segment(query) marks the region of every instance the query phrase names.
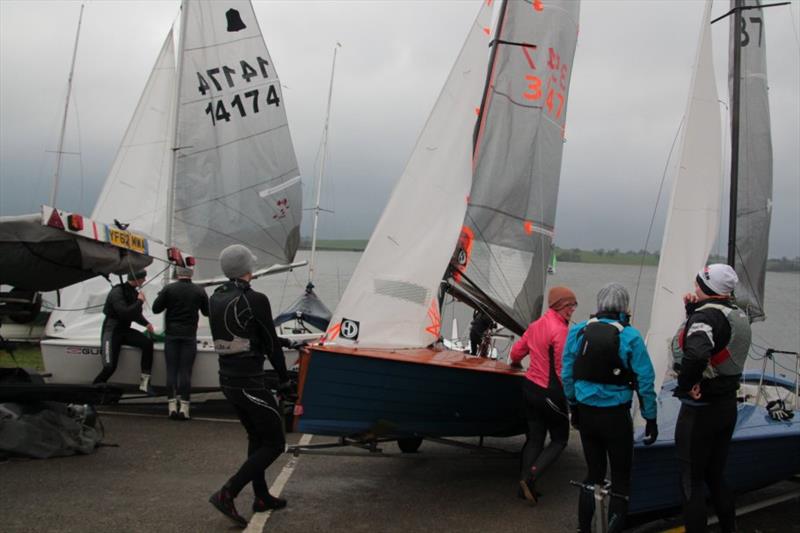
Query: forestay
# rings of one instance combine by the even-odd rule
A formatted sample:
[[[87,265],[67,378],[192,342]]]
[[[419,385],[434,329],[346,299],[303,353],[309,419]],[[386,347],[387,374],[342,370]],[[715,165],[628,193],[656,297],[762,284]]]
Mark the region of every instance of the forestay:
[[[474,155],[474,176],[458,249],[454,257],[454,280],[477,299],[497,306],[515,322],[504,324],[520,334],[528,324],[540,315],[547,270],[551,256],[567,109],[569,85],[578,32],[579,2],[571,0],[540,2],[508,1],[492,45],[498,49],[489,70],[489,80],[476,133]]]
[[[740,33],[731,25],[730,46],[732,51],[735,37],[739,34],[741,45],[740,80],[734,79],[734,70],[732,64],[730,70],[730,92],[733,93],[733,83],[739,83],[739,139],[733,141],[738,143],[738,192],[736,216],[736,247],[735,266],[739,279],[736,291],[736,301],[747,313],[751,321],[764,320],[764,288],[772,203],[772,150],[766,65],[766,43],[763,12],[761,8],[742,10],[742,26]],[[745,0],[741,3],[746,7],[759,5],[758,0]],[[732,0],[731,7],[735,7],[736,1]],[[731,50],[730,57],[733,62],[733,54]]]
[[[654,366],[656,379],[655,386],[659,391],[669,364],[669,343],[685,317],[682,295],[693,290],[695,274],[705,265],[718,231],[722,182],[721,122],[712,56],[710,16],[711,12],[711,0],[706,0],[696,58],[685,115],[678,170],[674,179],[661,250],[651,314],[651,320],[646,342]]]
[[[405,170],[397,184],[333,316],[327,336],[328,340],[344,344],[356,342],[365,346],[417,347],[429,345],[438,339],[441,325],[436,293],[457,240],[466,208],[466,200],[471,181],[472,135],[483,86],[487,60],[492,8],[487,3],[483,4],[414,149]]]

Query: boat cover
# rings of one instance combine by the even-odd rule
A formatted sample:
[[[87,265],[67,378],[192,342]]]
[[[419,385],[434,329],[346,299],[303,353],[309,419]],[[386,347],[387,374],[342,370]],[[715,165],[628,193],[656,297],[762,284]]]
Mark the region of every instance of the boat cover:
[[[122,274],[143,269],[152,262],[152,258],[104,243],[89,240],[52,227],[41,225],[41,213],[26,215],[0,217],[0,282],[21,289],[44,291],[56,290],[101,275]]]
[[[278,326],[291,320],[298,319],[313,326],[321,331],[325,331],[329,324],[332,315],[330,311],[318,297],[314,292],[313,288],[307,287],[303,295],[299,298],[286,310],[278,315],[274,320],[275,325]]]

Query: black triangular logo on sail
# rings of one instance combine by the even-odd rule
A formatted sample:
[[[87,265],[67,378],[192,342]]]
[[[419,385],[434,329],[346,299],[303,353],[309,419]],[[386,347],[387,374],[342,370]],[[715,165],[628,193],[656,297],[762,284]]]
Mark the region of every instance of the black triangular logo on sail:
[[[236,32],[242,30],[246,28],[246,26],[242,20],[239,11],[235,9],[230,9],[226,12],[227,26],[227,32]]]

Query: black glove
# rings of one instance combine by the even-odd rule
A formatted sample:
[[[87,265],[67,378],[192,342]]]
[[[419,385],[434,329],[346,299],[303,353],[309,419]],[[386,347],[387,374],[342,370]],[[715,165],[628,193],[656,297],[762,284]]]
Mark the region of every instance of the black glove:
[[[644,445],[649,446],[656,442],[658,435],[658,428],[656,419],[646,419],[645,436],[643,443]]]
[[[294,350],[300,350],[304,347],[308,345],[308,341],[291,341],[289,344],[288,348]]]
[[[570,416],[570,420],[571,426],[575,429],[579,429],[579,413],[577,404],[570,404],[569,408]]]
[[[772,400],[766,404],[766,408],[770,417],[774,420],[779,421],[786,421],[792,419],[794,415],[793,411],[786,407],[784,400]]]

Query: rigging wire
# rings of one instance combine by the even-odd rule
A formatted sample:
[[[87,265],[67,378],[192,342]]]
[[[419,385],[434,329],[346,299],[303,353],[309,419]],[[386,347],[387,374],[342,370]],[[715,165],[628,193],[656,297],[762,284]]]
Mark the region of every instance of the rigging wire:
[[[639,268],[631,313],[635,316],[639,289],[648,247],[662,193],[673,152],[683,127],[686,116],[684,114],[681,119],[672,142],[664,167],[657,194],[655,203],[643,248],[644,252],[640,263]]]

